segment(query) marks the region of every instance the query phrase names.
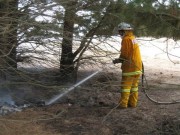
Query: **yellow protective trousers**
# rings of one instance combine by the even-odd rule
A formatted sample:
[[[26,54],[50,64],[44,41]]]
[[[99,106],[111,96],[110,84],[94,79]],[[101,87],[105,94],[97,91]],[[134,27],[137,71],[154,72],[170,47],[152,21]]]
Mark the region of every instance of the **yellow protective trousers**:
[[[129,107],[128,106],[132,107],[136,107],[137,106],[138,96],[138,86],[139,82],[140,74],[136,75],[124,76],[122,76],[121,87],[121,97],[119,103],[120,107],[125,108]]]

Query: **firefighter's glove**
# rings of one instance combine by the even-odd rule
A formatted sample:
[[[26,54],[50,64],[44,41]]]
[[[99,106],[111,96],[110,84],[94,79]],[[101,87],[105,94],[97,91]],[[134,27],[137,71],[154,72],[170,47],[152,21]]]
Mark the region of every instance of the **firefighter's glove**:
[[[125,62],[123,61],[125,60],[118,58],[113,60],[113,64],[121,63]]]

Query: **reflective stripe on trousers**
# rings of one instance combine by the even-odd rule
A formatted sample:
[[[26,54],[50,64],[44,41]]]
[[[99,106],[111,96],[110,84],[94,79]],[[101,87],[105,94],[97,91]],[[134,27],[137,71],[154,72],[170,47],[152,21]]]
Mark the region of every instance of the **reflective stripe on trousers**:
[[[137,92],[138,91],[138,87],[134,88],[128,89],[121,89],[121,92]]]
[[[136,72],[132,72],[124,73],[123,71],[122,76],[130,76],[142,74],[142,71],[134,71]]]

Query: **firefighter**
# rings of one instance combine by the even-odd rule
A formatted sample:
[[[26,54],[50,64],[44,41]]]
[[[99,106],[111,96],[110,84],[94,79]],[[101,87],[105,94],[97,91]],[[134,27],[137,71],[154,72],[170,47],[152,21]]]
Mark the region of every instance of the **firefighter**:
[[[119,103],[119,108],[135,107],[137,106],[138,96],[138,89],[139,79],[142,73],[142,63],[140,51],[139,46],[133,34],[133,29],[131,25],[123,22],[118,25],[118,30],[119,34],[122,38],[120,55],[119,58],[114,60],[113,62],[114,64],[117,63],[121,62],[122,63],[121,67],[122,71],[121,92],[121,95]]]

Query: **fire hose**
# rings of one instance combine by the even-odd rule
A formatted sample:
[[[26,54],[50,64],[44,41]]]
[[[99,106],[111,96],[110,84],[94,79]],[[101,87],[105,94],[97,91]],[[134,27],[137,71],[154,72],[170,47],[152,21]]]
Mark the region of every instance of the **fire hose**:
[[[180,99],[178,102],[178,100],[174,101],[170,102],[172,101],[166,102],[161,102],[154,99],[150,97],[148,93],[146,93],[148,92],[146,91],[150,89],[148,83],[146,82],[148,82],[145,75],[144,70],[144,66],[142,62],[142,91],[145,95],[150,101],[155,103],[158,104],[175,104],[180,103]],[[144,85],[144,78],[145,80],[146,84],[146,88]]]

